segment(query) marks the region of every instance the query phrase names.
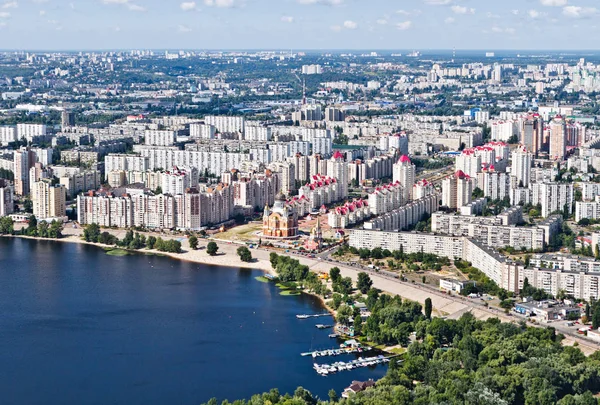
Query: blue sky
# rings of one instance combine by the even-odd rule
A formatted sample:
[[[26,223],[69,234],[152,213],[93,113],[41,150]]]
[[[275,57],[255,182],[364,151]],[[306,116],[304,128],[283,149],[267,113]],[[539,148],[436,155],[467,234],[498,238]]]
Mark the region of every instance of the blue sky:
[[[596,0],[195,0],[0,0],[0,49],[128,49],[132,48],[243,49],[271,48],[284,49],[471,49],[599,49],[600,1]]]

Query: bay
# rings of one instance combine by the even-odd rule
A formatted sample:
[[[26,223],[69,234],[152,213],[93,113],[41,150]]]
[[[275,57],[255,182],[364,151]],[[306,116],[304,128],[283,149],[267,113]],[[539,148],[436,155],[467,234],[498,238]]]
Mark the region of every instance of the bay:
[[[326,377],[319,376],[312,368],[313,359],[299,356],[302,351],[335,347],[338,343],[327,337],[329,331],[316,330],[315,323],[327,323],[331,318],[296,320],[295,314],[325,312],[319,300],[309,295],[281,296],[273,283],[261,283],[255,279],[263,273],[256,270],[210,266],[162,257],[138,254],[121,257],[107,255],[102,249],[87,245],[22,239],[0,238],[0,389],[3,404],[199,404],[213,397],[230,400],[243,398],[274,388],[291,393],[300,385],[325,399],[331,387],[339,393],[354,380],[378,379],[385,374],[385,367],[347,371]],[[319,358],[318,363],[345,361],[355,356]]]

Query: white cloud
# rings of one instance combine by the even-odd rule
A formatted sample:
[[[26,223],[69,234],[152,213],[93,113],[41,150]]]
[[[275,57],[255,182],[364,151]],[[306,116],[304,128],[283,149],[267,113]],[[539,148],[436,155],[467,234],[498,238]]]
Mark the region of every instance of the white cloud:
[[[204,4],[209,7],[226,8],[231,8],[235,6],[235,1],[233,0],[204,0]]]
[[[540,2],[543,6],[558,7],[562,7],[567,5],[568,1],[569,0],[540,0]]]
[[[139,12],[146,11],[146,8],[134,3],[131,3],[130,0],[102,0],[103,5],[104,4],[111,5],[121,5],[125,6],[131,11]],[[74,5],[71,7],[74,8]]]
[[[290,16],[282,16],[281,19],[282,22],[291,23],[295,22],[294,21],[294,17]]]
[[[473,8],[469,8],[461,6],[455,5],[451,7],[451,10],[456,14],[475,14],[475,9]]]
[[[386,19],[379,19],[375,22],[377,22],[377,24],[382,25],[386,25],[388,24],[388,20]]]
[[[142,6],[135,4],[128,4],[127,6],[130,11],[142,12],[146,11],[146,8],[142,7]]]
[[[193,30],[189,27],[184,25],[179,25],[178,28],[178,32],[183,33],[187,33],[192,31]]]
[[[0,12],[0,18],[10,18],[11,14],[10,12]]]
[[[192,2],[182,2],[180,5],[181,10],[186,11],[192,11],[196,9],[196,2],[194,1],[190,1]]]
[[[406,15],[410,15],[410,12],[402,9],[400,9],[396,11],[397,14]]]
[[[516,31],[514,28],[510,27],[502,28],[503,27],[493,26],[491,29],[492,32],[497,33],[503,33],[511,35],[514,35]]]
[[[451,0],[425,0],[425,4],[426,3],[430,5],[447,5],[451,3],[453,1]]]
[[[342,27],[338,25],[334,25],[330,27],[331,30],[335,32],[340,32],[342,29]]]
[[[511,13],[514,15],[519,15],[520,13],[521,12],[517,9],[513,9],[512,11],[511,9]]]
[[[456,21],[454,17],[449,17],[444,20],[444,22],[447,24],[451,24],[455,22]]]
[[[600,12],[597,8],[591,7],[567,6],[563,8],[563,15],[572,18],[590,18],[596,15]]]
[[[398,23],[397,22],[396,26],[398,30],[407,30],[411,28],[412,26],[412,21],[406,21]]]
[[[353,30],[358,28],[358,24],[356,22],[349,20],[348,20],[343,23],[344,28]]]
[[[532,9],[528,11],[528,14],[530,18],[535,19],[539,18],[541,15],[541,13],[539,11]]]
[[[0,28],[2,28],[6,26],[7,24],[4,22],[0,21]]]
[[[115,32],[120,32],[121,30],[122,29],[118,26],[117,25],[114,29]]]
[[[344,0],[297,0],[299,4],[308,5],[319,4],[323,5],[336,6],[340,5],[344,3]]]
[[[46,11],[44,10],[40,10],[39,13],[40,16],[42,16],[46,15]]]
[[[16,8],[18,7],[18,5],[17,1],[8,1],[4,3],[3,3],[1,8],[5,9]]]

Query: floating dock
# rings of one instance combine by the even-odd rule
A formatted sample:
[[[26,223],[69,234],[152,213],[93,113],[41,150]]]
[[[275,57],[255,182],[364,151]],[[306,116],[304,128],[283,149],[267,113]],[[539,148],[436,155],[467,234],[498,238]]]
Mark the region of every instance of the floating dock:
[[[365,358],[361,358],[347,362],[338,362],[331,364],[319,364],[315,363],[313,367],[317,373],[323,376],[342,371],[352,370],[352,369],[364,367],[375,366],[381,364],[389,363],[392,358],[397,356],[397,355],[386,357],[382,355],[377,356]]]

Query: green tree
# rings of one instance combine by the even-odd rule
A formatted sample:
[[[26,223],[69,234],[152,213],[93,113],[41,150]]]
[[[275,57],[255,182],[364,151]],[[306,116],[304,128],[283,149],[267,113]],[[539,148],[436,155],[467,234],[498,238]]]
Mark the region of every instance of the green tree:
[[[424,305],[425,311],[425,316],[427,319],[431,319],[432,309],[432,302],[431,298],[427,297],[425,301],[425,307]]]
[[[198,238],[194,235],[193,235],[188,238],[189,246],[192,250],[196,250],[198,247]]]
[[[360,314],[359,314],[354,317],[354,323],[353,323],[355,335],[360,335],[362,331],[362,318]]]
[[[598,329],[600,326],[600,305],[596,305],[592,314],[592,328],[594,329]]]
[[[146,245],[147,249],[154,249],[157,239],[153,236],[149,236],[146,241]]]
[[[88,225],[84,228],[83,237],[86,242],[97,242],[100,235],[100,228],[98,224],[94,223]]]
[[[338,267],[334,267],[330,269],[329,274],[331,280],[333,284],[336,284],[341,278],[341,272],[339,268]]]
[[[14,231],[14,222],[12,218],[7,216],[8,217],[0,217],[0,234],[12,234]]]
[[[207,254],[211,255],[209,256],[214,256],[216,255],[219,248],[215,241],[210,241],[207,245],[206,250]]]
[[[251,262],[252,260],[252,256],[251,252],[248,248],[244,246],[240,246],[237,250],[237,253],[240,258],[241,261],[246,262]]]
[[[330,389],[328,393],[329,401],[332,404],[338,401],[338,396],[335,390],[334,389]]]
[[[336,318],[337,322],[338,322],[343,325],[349,325],[350,323],[350,316],[351,318],[353,312],[351,307],[347,305],[342,305],[338,308]]]
[[[357,287],[361,292],[361,293],[365,294],[369,291],[373,284],[372,280],[368,274],[364,272],[360,272],[358,275],[357,283]]]

